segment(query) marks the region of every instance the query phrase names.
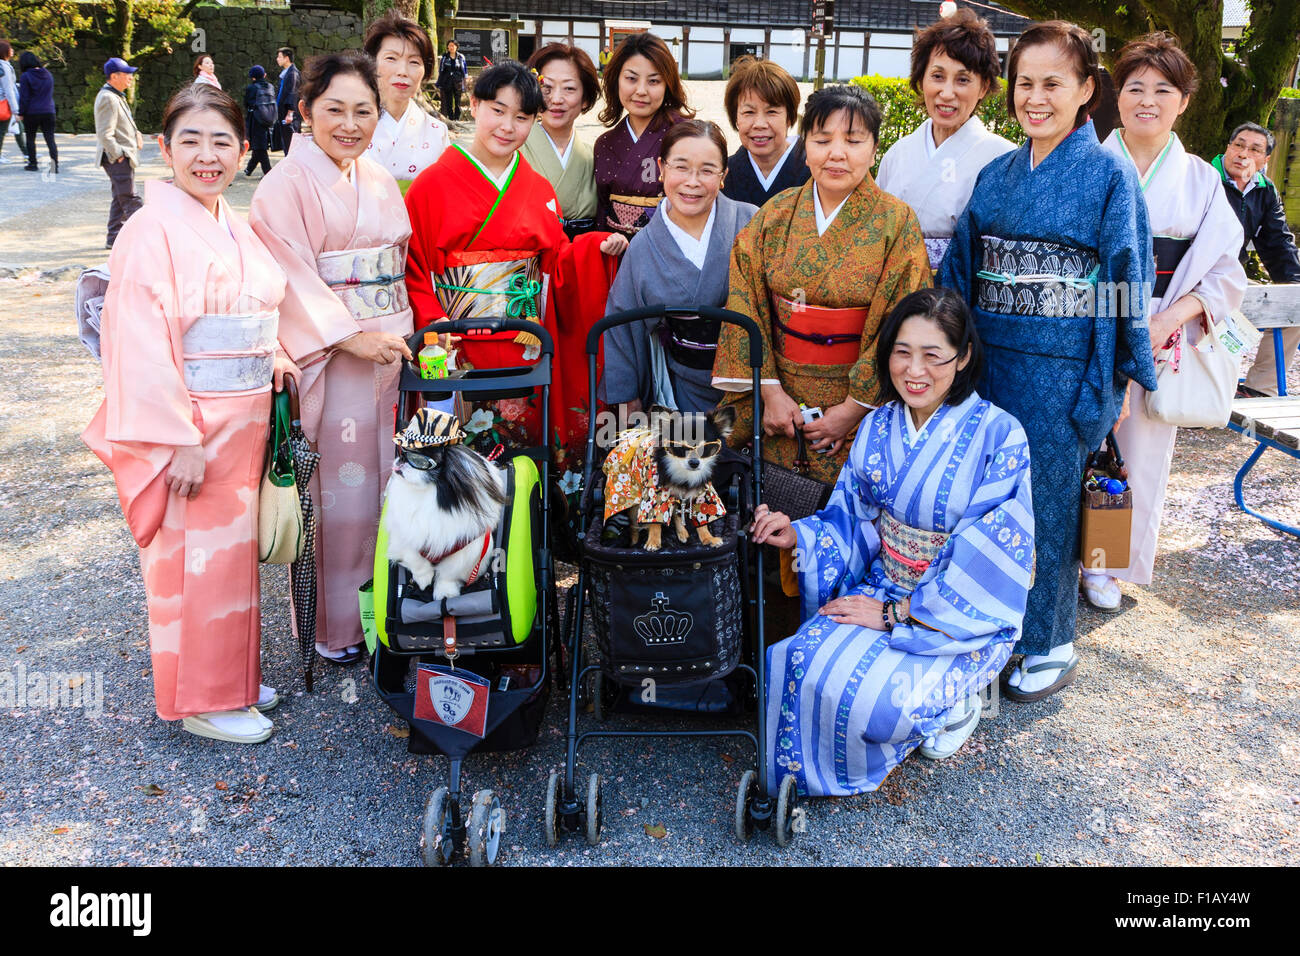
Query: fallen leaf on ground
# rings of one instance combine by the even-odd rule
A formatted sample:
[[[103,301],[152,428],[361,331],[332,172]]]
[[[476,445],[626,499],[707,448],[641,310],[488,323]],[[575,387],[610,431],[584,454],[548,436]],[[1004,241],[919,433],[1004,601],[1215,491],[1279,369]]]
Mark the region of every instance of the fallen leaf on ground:
[[[65,834],[69,832],[69,828],[65,826],[63,827],[57,827],[53,829],[52,833],[60,835]]]
[[[21,653],[28,649],[29,645],[21,645],[16,648],[16,653]]]
[[[66,685],[71,689],[79,688],[85,681],[84,676],[79,676],[68,680]]]
[[[228,783],[219,780],[215,782],[215,788],[220,791],[226,791],[228,788]]]
[[[385,731],[396,738],[402,739],[404,738],[408,738],[410,733],[409,728],[403,728],[390,724],[385,727]]]
[[[663,824],[654,824],[656,825],[646,824],[643,825],[645,834],[656,839],[662,839],[666,837],[667,831]]]
[[[137,789],[141,791],[148,796],[156,796],[165,794],[167,792],[155,783],[151,783],[141,786],[137,786]]]

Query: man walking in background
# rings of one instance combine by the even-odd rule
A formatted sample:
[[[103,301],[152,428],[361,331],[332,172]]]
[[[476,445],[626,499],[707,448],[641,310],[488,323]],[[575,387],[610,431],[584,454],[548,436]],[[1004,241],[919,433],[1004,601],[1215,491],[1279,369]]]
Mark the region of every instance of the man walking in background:
[[[281,70],[279,77],[276,101],[279,117],[273,135],[275,141],[272,148],[287,154],[294,134],[301,130],[301,117],[297,114],[299,96],[298,92],[300,75],[293,61],[294,53],[290,47],[284,47],[277,50],[276,61]]]
[[[137,69],[118,57],[112,57],[103,65],[107,81],[96,96],[94,106],[97,146],[96,161],[104,167],[112,188],[112,201],[109,215],[106,247],[111,248],[123,224],[142,204],[142,198],[135,192],[134,175],[144,140],[136,125],[125,93],[133,81]]]

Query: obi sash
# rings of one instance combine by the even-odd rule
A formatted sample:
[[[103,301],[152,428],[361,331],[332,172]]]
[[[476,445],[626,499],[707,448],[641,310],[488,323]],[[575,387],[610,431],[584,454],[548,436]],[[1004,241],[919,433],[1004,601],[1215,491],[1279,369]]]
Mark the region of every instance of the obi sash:
[[[927,531],[909,526],[899,521],[887,512],[882,511],[879,521],[878,530],[881,542],[881,556],[886,574],[891,581],[910,591],[915,589],[933,561],[940,553],[949,537],[947,533],[939,531]]]
[[[1152,300],[1162,298],[1167,291],[1173,274],[1190,247],[1192,240],[1188,238],[1179,238],[1163,236],[1155,236],[1153,240],[1156,278],[1152,295]]]
[[[651,215],[662,200],[662,196],[649,197],[617,195],[611,194],[609,198],[611,215],[607,216],[608,227],[627,235],[633,235],[647,224]]]
[[[405,279],[405,250],[400,244],[380,247],[332,251],[321,255],[316,262],[319,275],[340,299],[352,317],[358,320],[372,319],[408,310],[409,302]]]
[[[541,295],[543,288],[540,258],[530,252],[501,250],[488,252],[448,252],[446,258],[448,267],[434,277],[434,286],[440,303],[449,318],[454,320],[486,317],[524,319],[540,322]],[[540,339],[528,333],[522,332],[512,336],[514,342],[525,345],[540,345]]]
[[[786,360],[797,364],[822,366],[851,365],[859,359],[861,352],[861,338],[868,314],[867,308],[833,308],[797,303],[773,293],[771,300],[774,350]]]
[[[1099,272],[1099,261],[1094,251],[1046,241],[1004,239],[993,236],[982,236],[982,268],[976,273],[975,306],[985,312],[1027,316],[1084,316],[1093,313],[1096,299],[1095,286]]]
[[[218,393],[266,390],[271,387],[278,328],[278,310],[250,314],[203,314],[183,334],[182,345],[184,378],[187,389],[197,393]]]
[[[666,352],[679,364],[685,367],[700,370],[709,370],[713,369],[721,323],[718,319],[702,319],[698,317],[669,315],[665,317],[658,329],[659,338]]]

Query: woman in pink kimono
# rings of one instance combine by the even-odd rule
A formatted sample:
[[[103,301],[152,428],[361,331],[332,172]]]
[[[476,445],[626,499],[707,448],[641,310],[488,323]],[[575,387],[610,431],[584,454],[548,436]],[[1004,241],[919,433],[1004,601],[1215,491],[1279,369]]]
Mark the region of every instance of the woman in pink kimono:
[[[185,729],[204,737],[255,744],[271,736],[271,722],[258,713],[279,703],[279,694],[261,684],[257,506],[273,389],[297,371],[277,345],[277,311],[285,291],[285,277],[259,240],[222,197],[246,151],[242,110],[228,95],[210,86],[194,85],[175,94],[164,109],[160,147],[175,180],[147,183],[143,208],[125,224],[108,261],[111,276],[102,312],[101,341],[106,398],[82,437],[113,472],[124,515],[139,547],[149,609],[149,630],[157,712],[164,721],[182,719]]]
[[[316,554],[318,579],[317,652],[332,663],[347,664],[360,658],[363,638],[356,591],[371,575],[383,483],[391,468],[400,358],[411,357],[403,337],[414,331],[404,276],[410,225],[399,187],[388,171],[364,155],[378,124],[379,100],[374,62],[358,51],[318,56],[309,61],[302,75],[300,113],[310,119],[312,134],[296,136],[290,154],[261,181],[252,201],[250,224],[289,278],[281,314],[280,341],[302,371],[303,430],[323,457],[311,485],[319,511]]]

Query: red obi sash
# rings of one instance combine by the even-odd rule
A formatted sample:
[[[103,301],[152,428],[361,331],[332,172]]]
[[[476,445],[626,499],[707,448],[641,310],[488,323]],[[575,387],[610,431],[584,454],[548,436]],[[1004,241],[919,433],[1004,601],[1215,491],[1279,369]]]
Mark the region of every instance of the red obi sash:
[[[852,365],[861,355],[861,338],[868,314],[867,308],[830,308],[793,302],[778,295],[772,294],[774,350],[787,360],[794,363],[819,366]]]

